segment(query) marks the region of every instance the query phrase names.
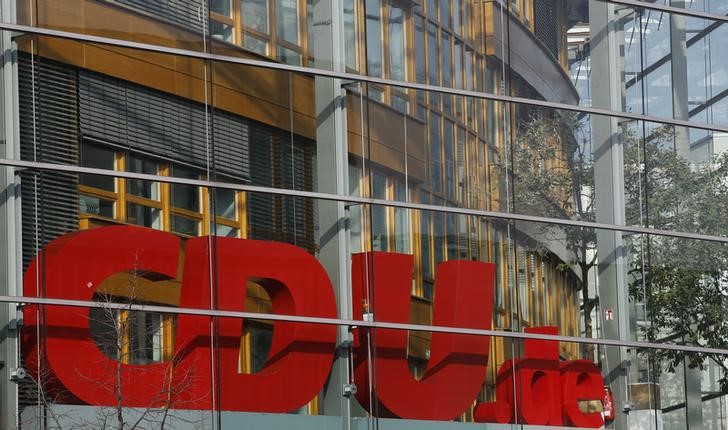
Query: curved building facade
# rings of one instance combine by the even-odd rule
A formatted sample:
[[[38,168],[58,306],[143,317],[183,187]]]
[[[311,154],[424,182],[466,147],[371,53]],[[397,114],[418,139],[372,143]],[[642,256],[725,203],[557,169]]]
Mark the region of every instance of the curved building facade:
[[[584,428],[723,428],[726,336],[716,335],[723,327],[725,233],[716,217],[725,199],[725,171],[718,147],[725,125],[699,115],[719,112],[721,62],[706,59],[711,97],[690,110],[692,83],[679,65],[696,59],[689,47],[719,34],[725,19],[709,5],[632,5],[627,2],[530,0],[484,1],[460,0],[32,0],[1,2],[3,62],[2,231],[2,346],[0,428],[349,428],[436,426],[479,428],[558,426]],[[667,80],[656,75],[661,63],[673,67]]]

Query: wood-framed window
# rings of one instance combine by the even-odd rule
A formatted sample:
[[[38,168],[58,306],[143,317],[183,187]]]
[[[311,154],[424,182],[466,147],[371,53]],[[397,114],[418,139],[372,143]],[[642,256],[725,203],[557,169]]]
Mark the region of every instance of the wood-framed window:
[[[113,177],[82,174],[79,177],[79,206],[80,212],[107,219],[114,219],[117,212],[119,197],[116,181]],[[112,170],[117,170],[117,160],[115,151],[109,148],[95,145],[82,145],[80,152],[80,162],[82,166]]]
[[[174,232],[183,237],[214,233],[229,237],[247,237],[247,216],[245,193],[224,189],[210,190],[201,187],[135,179],[82,174],[79,178],[80,229],[115,223],[125,223]],[[92,336],[105,354],[126,364],[146,364],[173,360],[175,315],[96,308],[91,314]],[[81,166],[137,173],[198,179],[202,177],[201,172],[193,167],[175,164],[149,156],[83,140],[80,146]],[[122,303],[174,305],[173,300],[157,286],[148,285],[143,277],[123,273],[119,278],[99,287],[96,300]],[[170,280],[171,285],[163,290],[168,291],[179,290],[178,281]],[[209,204],[209,199],[214,199],[214,205]],[[212,206],[215,211],[214,215],[210,213]]]
[[[211,0],[225,5],[221,12],[215,14],[211,4],[211,33],[217,38],[240,45],[250,51],[273,58],[284,63],[296,65],[311,64],[314,59],[312,41],[310,36],[313,4],[310,0]],[[229,10],[232,12],[229,16],[224,14]],[[223,29],[214,32],[216,28]]]
[[[416,236],[418,252],[416,254],[419,265],[418,280],[415,290],[415,294],[426,299],[432,300],[433,296],[434,278],[435,277],[434,268],[435,267],[433,249],[434,242],[433,237],[433,213],[429,211],[419,211],[418,233]],[[419,202],[425,204],[429,204],[431,198],[428,192],[420,190]]]
[[[386,0],[386,12],[387,30],[385,34],[385,46],[388,53],[386,60],[386,75],[389,79],[401,81],[406,81],[410,79],[410,68],[408,60],[410,53],[411,40],[409,34],[409,26],[411,21],[409,9],[395,0]],[[406,89],[395,87],[389,88],[389,101],[392,107],[403,113],[410,113],[410,98]]]
[[[407,3],[400,0],[350,0],[346,3],[359,6],[351,11],[361,10],[359,21],[353,18],[351,22],[358,22],[364,30],[358,40],[364,49],[358,50],[355,45],[353,49],[359,57],[361,64],[365,65],[366,75],[402,81],[412,80],[412,32],[412,9]],[[367,90],[369,99],[390,105],[396,110],[402,113],[411,113],[411,102],[410,92],[403,88],[368,85]],[[350,41],[347,45],[347,68],[351,68],[349,54],[353,44]],[[351,41],[358,39],[352,36]]]
[[[174,351],[174,340],[175,320],[173,315],[125,310],[98,308],[91,308],[90,315],[91,334],[99,347],[106,356],[120,361],[124,364],[131,364],[135,365],[168,362],[173,359]],[[129,299],[122,297],[108,297],[104,299],[124,303]],[[159,304],[152,302],[146,304]]]
[[[210,35],[215,38],[231,43],[238,43],[236,35],[236,18],[238,16],[233,0],[209,0],[210,15],[209,28]]]
[[[208,207],[208,205],[203,203],[203,194],[201,188],[195,186],[170,183],[169,210],[169,229],[176,233],[188,236],[196,236],[201,234],[203,230],[207,229],[206,224],[203,228],[203,207]],[[195,169],[184,166],[172,164],[168,167],[167,175],[180,178],[193,179],[200,179],[200,173]],[[204,203],[208,203],[206,197]],[[209,218],[209,212],[205,211],[208,216]]]
[[[346,68],[350,71],[356,71],[360,69],[359,65],[362,64],[359,59],[360,53],[360,30],[362,27],[359,20],[357,18],[361,15],[360,10],[360,4],[359,0],[342,0],[343,4],[344,31],[345,43],[345,62]],[[309,43],[309,52],[313,47]]]
[[[418,83],[426,83],[428,77],[427,73],[426,28],[426,18],[420,13],[413,14],[413,34],[412,38],[413,42],[413,49],[412,68],[414,72],[414,80]],[[422,121],[426,121],[427,117],[426,91],[417,91],[412,102],[416,104],[415,116]]]
[[[352,252],[359,252],[363,250],[386,251],[405,253],[412,253],[413,243],[413,211],[409,209],[377,205],[372,205],[370,209],[362,211],[358,206],[350,208],[350,229],[352,237]],[[363,176],[361,170],[350,165],[350,192],[354,195],[369,195],[373,198],[403,202],[411,201],[411,190],[407,189],[404,180],[391,173],[386,173],[381,170],[373,170]],[[366,231],[362,231],[363,226],[367,226]]]
[[[190,237],[214,233],[230,237],[247,237],[247,220],[246,197],[243,193],[230,190],[213,190],[189,185],[91,175],[80,175],[79,186],[79,204],[82,228],[88,228],[90,218],[102,223],[114,222],[131,224],[173,232],[184,237]],[[190,166],[172,163],[149,156],[84,141],[81,145],[81,164],[86,167],[94,167],[120,171],[195,179],[205,177],[201,171]],[[211,214],[210,193],[216,193],[215,214]]]
[[[91,336],[104,354],[125,364],[146,364],[172,361],[174,354],[174,343],[176,315],[100,307],[90,309],[89,318]],[[153,276],[149,277],[146,272],[132,271],[115,274],[106,279],[98,286],[93,301],[126,305],[143,304],[174,306],[179,292],[179,281],[174,279],[160,280]]]
[[[514,249],[516,256],[516,282],[517,288],[513,293],[518,294],[517,303],[519,303],[518,315],[521,323],[530,323],[530,307],[528,289],[528,265],[527,267],[528,256],[526,250],[522,247],[517,245]]]
[[[489,261],[493,262],[496,266],[496,272],[494,288],[494,323],[495,327],[504,327],[504,318],[507,317],[504,287],[505,279],[504,280],[505,269],[503,253],[504,249],[503,236],[500,230],[490,227],[490,250]]]
[[[273,18],[275,16],[275,43],[276,59],[284,63],[298,65],[302,64],[302,42],[305,29],[304,21],[306,16],[302,11],[306,9],[300,0],[273,0],[272,5]]]
[[[162,230],[166,227],[163,215],[163,202],[160,183],[156,182],[131,179],[122,180],[117,178],[117,185],[119,189],[122,203],[119,208],[119,216],[123,222]],[[118,169],[135,173],[158,175],[162,173],[160,164],[152,159],[131,153],[117,152],[116,156]]]
[[[268,357],[272,341],[273,333],[273,324],[269,321],[246,319],[243,324],[243,333],[241,343],[241,349],[238,373],[249,374],[254,374],[262,369]]]
[[[242,26],[241,43],[243,47],[247,49],[262,55],[270,55],[271,26],[270,19],[270,11],[269,0],[241,0],[239,3],[240,16],[239,20]]]

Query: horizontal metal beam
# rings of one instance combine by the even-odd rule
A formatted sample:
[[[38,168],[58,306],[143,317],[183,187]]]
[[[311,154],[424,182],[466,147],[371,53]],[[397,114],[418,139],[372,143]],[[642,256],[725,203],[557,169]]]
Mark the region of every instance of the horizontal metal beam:
[[[689,9],[659,4],[651,2],[638,0],[598,0],[603,2],[623,5],[641,9],[649,9],[663,12],[671,14],[675,14],[721,22],[728,22],[728,17],[724,15],[719,15],[707,12],[698,11]],[[566,2],[575,0],[561,0]],[[691,2],[690,4],[695,4]]]
[[[635,226],[629,226],[528,215],[522,214],[427,204],[336,194],[240,184],[228,182],[181,178],[131,172],[115,171],[96,168],[0,158],[0,166],[9,166],[28,169],[66,172],[132,179],[224,189],[248,192],[280,195],[343,202],[351,204],[365,204],[462,215],[534,223],[607,230],[627,233],[660,236],[723,243],[728,243],[728,237],[657,229]]]
[[[34,305],[59,306],[81,308],[95,308],[159,313],[219,318],[232,318],[241,319],[248,318],[261,320],[344,326],[351,328],[387,329],[431,332],[485,336],[554,341],[569,343],[586,344],[643,349],[657,349],[709,354],[728,355],[728,349],[703,347],[699,346],[670,344],[595,338],[587,338],[568,336],[520,332],[413,324],[317,317],[211,309],[184,308],[180,307],[124,303],[117,303],[18,296],[0,296],[0,303],[15,303],[19,305]]]
[[[90,43],[94,43],[199,59],[270,69],[358,82],[448,94],[472,98],[527,105],[543,108],[569,111],[677,126],[698,129],[728,133],[728,126],[722,126],[663,117],[575,105],[566,103],[543,101],[527,98],[489,93],[380,78],[351,73],[339,72],[285,64],[276,62],[236,57],[130,41],[51,29],[7,23],[0,23],[0,30],[15,31],[32,35],[49,36]]]

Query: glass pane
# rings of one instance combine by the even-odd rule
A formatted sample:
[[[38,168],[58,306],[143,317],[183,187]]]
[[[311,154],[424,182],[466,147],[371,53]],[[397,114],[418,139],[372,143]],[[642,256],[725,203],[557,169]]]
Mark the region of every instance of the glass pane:
[[[455,158],[454,137],[453,135],[454,131],[453,124],[450,120],[445,120],[444,123],[443,133],[444,137],[445,169],[445,193],[449,198],[454,199],[455,195]]]
[[[504,308],[503,273],[502,263],[503,259],[502,255],[503,249],[503,243],[500,231],[496,229],[492,229],[491,234],[491,242],[490,261],[496,265],[497,274],[496,275],[494,302],[497,307]],[[481,229],[481,234],[484,233]]]
[[[451,19],[450,7],[451,3],[450,1],[444,1],[440,0],[440,21],[443,26],[450,27],[452,26]]]
[[[441,37],[442,55],[441,61],[442,67],[442,85],[448,87],[452,87],[452,69],[451,46],[451,37],[449,33],[443,32]],[[442,95],[443,101],[443,111],[452,117],[452,96],[446,94]]]
[[[435,268],[437,264],[446,260],[446,253],[445,244],[447,236],[445,230],[445,214],[441,212],[435,212],[433,215],[433,230],[434,258]],[[433,198],[433,204],[438,205],[443,205],[444,201],[440,198]]]
[[[462,42],[456,39],[455,42],[453,54],[454,62],[454,82],[455,88],[463,88],[462,63],[463,60],[462,55]]]
[[[244,26],[263,33],[268,33],[268,0],[242,0],[241,3],[242,21]]]
[[[425,279],[434,279],[432,268],[432,246],[431,223],[431,213],[428,211],[424,211],[420,213],[420,247],[421,245],[420,257],[422,268],[422,274]],[[421,199],[420,203],[429,203],[429,196],[423,193],[420,198]],[[424,296],[428,298],[432,296]]]
[[[343,0],[343,10],[344,26],[345,40],[346,62],[346,67],[355,70],[358,68],[358,40],[356,16],[355,4],[355,0]]]
[[[369,99],[380,102],[384,102],[384,91],[380,88],[375,86],[369,85],[368,86],[368,91]]]
[[[278,38],[297,45],[299,42],[299,25],[298,4],[297,0],[276,0],[276,30]]]
[[[277,59],[282,62],[287,64],[296,65],[300,65],[302,56],[299,52],[293,50],[280,45],[277,45]]]
[[[524,248],[520,247],[517,250],[518,257],[517,264],[517,272],[516,276],[518,284],[518,294],[520,305],[520,318],[525,321],[530,321],[529,315],[528,296],[528,274],[527,261],[528,257],[527,252]]]
[[[433,24],[428,22],[427,35],[428,63],[428,83],[432,85],[440,85],[440,80],[439,76],[441,64],[439,55],[438,34],[438,28]],[[431,90],[428,94],[430,108],[439,109],[439,104],[440,94]]]
[[[370,76],[383,77],[383,67],[382,60],[383,56],[382,37],[381,8],[381,0],[366,0],[366,28],[367,74]]]
[[[126,180],[127,188],[127,193],[150,199],[159,200],[159,184],[156,182],[131,179]],[[148,159],[140,158],[133,154],[129,154],[126,158],[126,170],[130,172],[146,174],[158,174],[158,164]]]
[[[127,223],[158,229],[162,229],[161,216],[161,210],[159,209],[133,203],[127,203]]]
[[[118,360],[122,354],[121,348],[124,340],[120,335],[119,314],[119,310],[111,309],[93,308],[89,310],[89,326],[91,337],[104,355],[110,358]],[[112,301],[111,297],[96,293],[95,301]]]
[[[222,224],[216,224],[216,234],[217,236],[228,237],[239,237],[238,233],[239,231],[238,229],[233,227]]]
[[[129,312],[127,317],[128,335],[130,339],[129,346],[130,363],[135,364],[145,364],[162,361],[163,353],[162,315],[143,312]]]
[[[244,369],[243,373],[256,373],[262,370],[268,358],[273,337],[273,325],[267,322],[263,323],[254,321],[244,322],[244,334],[247,338],[250,360],[249,369]]]
[[[114,201],[98,197],[81,194],[79,196],[79,212],[84,213],[101,216],[109,218],[114,218]]]
[[[398,80],[402,81],[406,80],[406,63],[405,40],[405,29],[404,25],[405,19],[405,14],[403,9],[395,6],[389,3],[389,47],[390,69],[390,78],[394,80]]]
[[[353,205],[349,207],[349,225],[351,249],[350,250],[352,253],[363,252],[362,228],[364,221],[364,212],[361,205]],[[358,166],[349,166],[349,170],[348,174],[349,178],[349,195],[362,197],[362,184],[365,180],[362,176],[362,169]]]
[[[466,158],[465,133],[463,129],[457,127],[456,132],[457,132],[456,143],[456,174],[455,178],[456,184],[456,199],[462,204],[466,206],[472,202],[467,198],[468,186],[468,178],[466,178]]]
[[[115,170],[115,152],[111,149],[85,143],[81,143],[80,164],[85,167],[97,168],[111,170]],[[80,175],[80,184],[109,191],[115,191],[115,181],[113,177],[109,177],[96,175]]]
[[[374,205],[371,207],[372,227],[372,249],[379,251],[387,251],[389,248],[389,240],[387,224],[387,207],[379,205]],[[371,184],[372,188],[372,197],[379,199],[387,199],[387,189],[386,176],[373,171]]]
[[[406,96],[393,93],[391,97],[392,97],[392,107],[398,111],[402,113],[409,113],[409,100]]]
[[[415,33],[414,38],[414,42],[415,50],[414,48],[415,64],[415,78],[417,83],[425,83],[427,77],[425,59],[425,49],[424,18],[419,15],[415,15],[414,22]],[[424,95],[424,92],[418,92],[418,97],[420,94]]]
[[[232,17],[232,9],[231,0],[210,0],[209,6],[211,11],[228,17]]]
[[[173,214],[171,217],[172,231],[190,236],[199,236],[199,226],[200,222],[197,220]]]
[[[429,18],[433,20],[437,20],[438,14],[438,2],[441,1],[448,1],[446,0],[427,0],[427,14]]]
[[[210,22],[210,33],[211,37],[225,41],[230,43],[234,43],[234,27],[228,24],[212,20]]]
[[[189,210],[199,212],[200,208],[200,197],[198,187],[180,184],[171,184],[171,206]],[[190,169],[178,166],[171,166],[171,172],[172,176],[180,178],[195,179],[199,179],[198,173]]]
[[[439,68],[441,63],[440,61],[438,43],[438,34],[437,27],[429,22],[428,25],[428,60],[429,78],[428,83],[434,85],[439,85]]]
[[[429,128],[431,150],[430,157],[430,176],[432,183],[432,187],[433,191],[440,192],[442,191],[442,160],[440,140],[440,117],[431,113],[430,117]]]
[[[395,208],[395,244],[397,252],[407,253],[411,253],[410,245],[412,228],[410,216],[411,211],[403,208]],[[405,202],[409,201],[409,194],[403,182],[399,181],[395,181],[394,184],[395,200],[398,201]]]
[[[445,215],[446,221],[446,244],[447,260],[457,260],[459,255],[458,250],[458,243],[457,214],[449,213]]]
[[[245,48],[262,55],[268,55],[268,42],[264,40],[252,35],[248,33],[244,33],[243,38],[243,45]]]
[[[227,189],[218,188],[214,190],[216,207],[216,216],[231,219],[237,219],[237,214],[236,191]]]
[[[315,64],[316,56],[315,51],[314,16],[314,0],[306,0],[306,24],[307,52],[307,62],[308,67],[316,67]]]

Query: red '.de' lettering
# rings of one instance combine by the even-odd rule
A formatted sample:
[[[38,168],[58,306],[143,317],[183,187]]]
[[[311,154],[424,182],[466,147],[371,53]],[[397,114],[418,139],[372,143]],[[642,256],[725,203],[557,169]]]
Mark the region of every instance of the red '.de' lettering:
[[[587,400],[601,400],[603,393],[603,381],[600,370],[591,362],[587,360],[560,362],[558,353],[559,343],[555,341],[527,339],[524,342],[524,358],[506,360],[498,371],[496,383],[496,401],[477,405],[474,412],[474,417],[477,422],[489,422],[560,426],[567,425],[588,428],[600,428],[604,423],[600,412],[582,413],[577,402]],[[528,328],[525,332],[554,335],[558,335],[558,328],[553,326]],[[518,414],[514,420],[514,411]]]

